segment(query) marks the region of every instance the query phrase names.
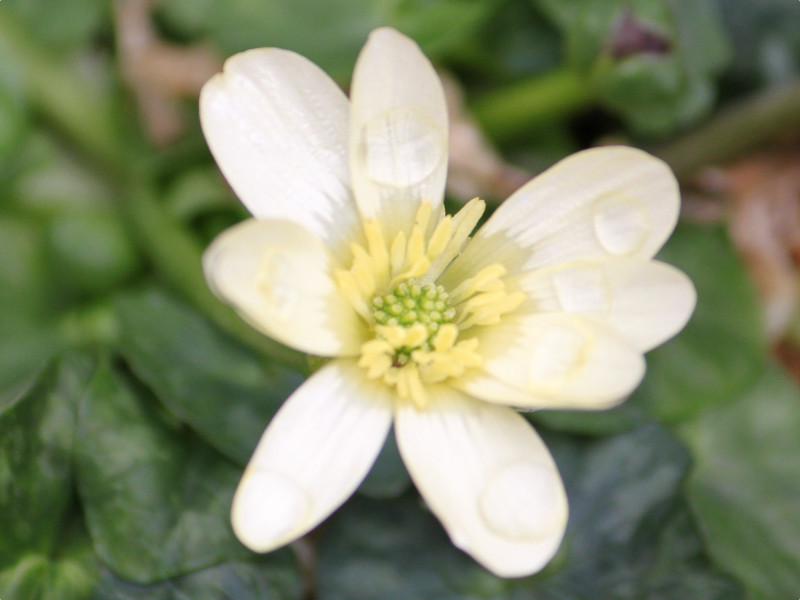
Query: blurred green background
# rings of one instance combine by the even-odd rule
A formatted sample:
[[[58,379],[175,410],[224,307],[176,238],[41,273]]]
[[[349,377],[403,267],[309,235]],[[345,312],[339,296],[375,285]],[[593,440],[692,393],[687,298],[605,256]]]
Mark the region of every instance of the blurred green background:
[[[797,267],[800,243],[800,3],[788,0],[230,0],[1,0],[0,5],[0,599],[5,600],[521,599],[566,600],[791,600],[800,597],[800,332]],[[260,557],[245,550],[229,531],[228,512],[233,489],[263,428],[282,401],[309,374],[306,359],[255,334],[209,294],[200,272],[200,252],[215,234],[246,216],[211,161],[196,118],[199,86],[234,52],[257,46],[285,46],[314,60],[346,87],[356,55],[371,28],[387,23],[414,37],[446,76],[453,118],[450,202],[454,207],[475,195],[497,204],[523,181],[576,149],[609,142],[641,146],[669,161],[685,187],[682,221],[661,256],[690,274],[699,290],[699,308],[685,332],[648,356],[648,376],[638,391],[619,408],[603,413],[540,412],[528,415],[549,445],[565,479],[571,504],[570,524],[562,550],[543,573],[521,580],[498,580],[452,546],[413,490],[391,439],[360,492],[315,533],[286,549]]]

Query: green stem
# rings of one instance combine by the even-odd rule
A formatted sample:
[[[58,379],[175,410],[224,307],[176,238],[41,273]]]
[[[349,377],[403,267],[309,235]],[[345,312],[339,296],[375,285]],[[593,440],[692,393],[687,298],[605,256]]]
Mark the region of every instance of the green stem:
[[[0,11],[0,55],[23,75],[29,100],[41,114],[59,129],[93,161],[104,169],[105,173],[121,190],[118,196],[118,207],[143,252],[147,255],[157,272],[172,288],[181,293],[197,308],[205,313],[216,325],[248,346],[266,356],[304,372],[308,366],[303,355],[280,345],[250,328],[230,309],[217,300],[210,292],[205,282],[201,267],[202,250],[191,233],[168,214],[157,201],[153,183],[155,162],[149,161],[150,168],[142,168],[148,159],[142,159],[137,149],[126,147],[115,123],[112,108],[83,85],[73,69],[45,51],[28,36],[7,14]]]
[[[475,101],[472,107],[473,113],[488,134],[496,141],[506,141],[519,138],[540,128],[555,120],[563,119],[594,101],[594,95],[586,80],[573,70],[562,69],[535,78],[515,83],[510,86],[490,93]]]
[[[689,178],[701,167],[728,162],[768,142],[800,128],[800,81],[795,81],[780,88],[769,90],[718,113],[704,125],[653,152],[672,167],[679,179]]]

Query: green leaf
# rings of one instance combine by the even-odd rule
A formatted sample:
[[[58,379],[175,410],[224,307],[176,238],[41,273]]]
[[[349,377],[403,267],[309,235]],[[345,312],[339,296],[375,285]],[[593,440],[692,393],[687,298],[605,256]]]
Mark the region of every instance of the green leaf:
[[[575,456],[575,440],[568,445],[567,461],[563,460],[563,446],[551,444],[567,484],[571,512],[567,535],[561,553],[561,564],[556,563],[549,570],[554,572],[536,590],[545,598],[560,598],[572,600],[590,600],[598,598],[623,600],[730,600],[743,597],[736,585],[712,566],[704,553],[700,538],[682,499],[682,483],[689,464],[689,456],[685,448],[663,428],[651,424],[641,426],[628,433],[587,444]]]
[[[152,398],[106,363],[98,369],[81,404],[76,449],[76,466],[78,487],[89,529],[98,555],[118,574],[137,583],[148,583],[180,575],[233,558],[248,555],[233,537],[228,516],[233,491],[242,471],[220,456],[179,424],[171,422]]]
[[[371,500],[357,496],[350,500],[321,531],[318,549],[318,595],[321,600],[406,600],[410,598],[459,598],[448,578],[457,574],[463,584],[471,585],[475,580],[490,579],[490,585],[503,589],[502,581],[491,576],[451,545],[439,523],[419,505],[415,495],[410,494],[395,500]]]
[[[97,583],[98,562],[85,529],[77,528],[61,549],[53,556],[35,553],[27,554],[13,566],[0,570],[0,597],[12,599],[39,600],[86,600]]]
[[[636,403],[627,401],[612,409],[599,411],[557,410],[546,410],[536,411],[527,415],[534,423],[556,431],[597,436],[605,436],[622,433],[631,430],[637,425],[648,421],[650,417],[646,411]]]
[[[468,44],[476,29],[499,3],[495,0],[473,0],[469,2],[450,0],[233,0],[223,4],[197,0],[166,0],[159,9],[170,25],[193,35],[211,35],[227,55],[255,47],[272,46],[290,49],[309,58],[338,80],[348,79],[359,51],[371,30],[382,25],[392,25],[421,42],[427,51],[438,56]]]
[[[25,0],[27,1],[10,3],[9,7],[3,6],[3,10],[9,10],[23,23],[40,42],[62,48],[90,42],[90,36],[97,32],[105,15],[106,5],[100,0]]]
[[[27,108],[24,101],[22,78],[14,65],[4,61],[0,66],[0,175],[5,162],[6,157],[13,155],[17,151],[28,128]]]
[[[719,564],[744,584],[753,598],[760,600],[797,597],[800,586],[800,463],[800,394],[795,383],[775,368],[770,368],[750,391],[734,402],[714,408],[682,429],[694,455],[695,466],[688,484],[689,499],[702,527],[710,553]]]
[[[721,9],[727,30],[733,41],[734,57],[728,76],[741,86],[752,87],[792,81],[800,74],[800,30],[797,26],[797,3],[780,0],[761,0],[757,2],[742,3],[735,0],[720,0]]]
[[[563,33],[568,63],[589,75],[600,102],[619,115],[640,135],[664,135],[686,126],[709,112],[716,96],[716,78],[727,64],[730,54],[721,18],[714,2],[696,2],[692,0],[611,0],[596,2],[589,0],[533,0]]]
[[[410,483],[410,478],[400,455],[393,430],[391,430],[382,450],[371,469],[368,475],[359,488],[360,492],[375,498],[388,498],[398,496],[406,490]]]
[[[767,353],[767,347],[758,300],[752,282],[721,228],[711,228],[682,224],[658,258],[682,269],[693,281],[697,289],[698,303],[693,317],[683,332],[662,347],[648,354],[648,371],[645,381],[635,395],[635,401],[640,402],[663,421],[675,422],[692,418],[710,406],[724,402],[740,394],[752,384],[763,370]]]
[[[105,572],[91,600],[175,600],[180,599],[203,600],[294,600],[301,597],[300,584],[296,571],[271,554],[269,559],[256,562],[232,562],[214,566],[180,577],[148,585],[138,585],[122,580],[109,571]]]
[[[563,436],[548,436],[548,441],[566,481],[572,510],[567,538],[555,561],[540,574],[516,581],[497,578],[453,546],[439,524],[412,493],[390,500],[377,501],[360,497],[353,498],[318,532],[318,588],[320,600],[385,600],[415,598],[538,600],[642,600],[739,600],[743,595],[733,582],[710,565],[694,525],[681,499],[682,481],[690,460],[684,447],[664,429],[649,424],[623,435],[589,443]]]
[[[120,319],[120,350],[136,374],[155,391],[159,399],[176,415],[197,431],[207,442],[232,459],[242,464],[248,460],[266,426],[280,405],[303,380],[298,373],[276,364],[265,366],[250,353],[218,332],[208,321],[185,305],[156,289],[119,296],[115,303]]]
[[[654,425],[644,425],[628,433],[598,441],[587,446],[574,472],[565,474],[571,508],[567,544],[571,560],[577,563],[596,559],[605,552],[630,544],[638,529],[647,517],[670,503],[678,496],[681,481],[689,465],[689,457],[684,447],[665,430]]]
[[[98,294],[109,291],[131,277],[139,266],[139,259],[132,240],[122,221],[115,212],[103,210],[89,211],[72,211],[68,214],[61,214],[50,222],[47,229],[47,240],[50,252],[50,258],[58,279],[65,289],[81,294]]]
[[[92,362],[76,356],[48,368],[30,388],[12,398],[0,398],[0,523],[0,564],[7,564],[28,553],[48,554],[52,551],[63,528],[63,523],[73,497],[72,478],[72,451],[74,439],[75,411],[77,400],[84,391],[93,367]]]
[[[47,262],[42,229],[38,224],[30,220],[0,214],[0,256],[14,258],[0,261],[0,311],[7,316],[11,312],[15,318],[4,318],[0,323],[0,333],[16,327],[19,316],[41,318],[52,310],[52,269]]]

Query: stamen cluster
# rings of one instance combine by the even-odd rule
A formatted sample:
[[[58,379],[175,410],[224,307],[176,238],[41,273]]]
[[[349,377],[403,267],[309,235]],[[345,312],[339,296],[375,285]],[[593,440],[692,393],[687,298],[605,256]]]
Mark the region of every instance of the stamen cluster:
[[[430,283],[421,285],[413,280],[399,284],[392,293],[374,297],[372,303],[372,316],[376,324],[383,325],[409,327],[417,323],[424,325],[429,333],[428,342],[442,324],[453,322],[457,311],[450,306],[450,299],[449,295],[443,286]]]
[[[366,245],[352,244],[353,262],[349,269],[339,269],[335,273],[340,292],[372,328],[375,336],[362,344],[358,365],[365,369],[369,379],[381,379],[396,390],[400,399],[410,398],[419,408],[427,404],[425,386],[461,376],[468,370],[480,366],[483,361],[477,351],[478,339],[473,335],[463,335],[466,330],[499,322],[501,316],[517,308],[524,298],[520,292],[508,293],[502,280],[506,270],[499,264],[488,265],[449,292],[435,281],[464,246],[486,205],[476,198],[455,215],[440,217],[436,225],[431,227],[432,209],[430,203],[421,204],[408,237],[400,230],[392,240],[385,239],[380,224],[375,220],[364,222]],[[384,295],[378,291],[392,290]]]

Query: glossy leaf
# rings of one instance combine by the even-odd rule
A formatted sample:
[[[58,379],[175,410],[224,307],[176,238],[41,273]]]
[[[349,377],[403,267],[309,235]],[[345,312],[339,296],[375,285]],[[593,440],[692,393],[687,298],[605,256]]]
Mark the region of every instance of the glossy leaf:
[[[234,562],[217,565],[180,577],[148,585],[138,585],[123,580],[108,571],[103,574],[91,600],[172,600],[176,599],[207,600],[293,600],[300,597],[300,586],[296,572],[281,561],[273,558],[257,562]]]
[[[99,564],[92,548],[91,543],[84,529],[79,528],[69,532],[70,536],[67,540],[60,539],[62,546],[55,555],[35,553],[26,554],[14,564],[5,568],[0,568],[0,597],[12,599],[37,600],[86,600],[95,587]]]
[[[800,394],[795,383],[772,367],[750,391],[734,402],[710,410],[700,418],[687,424],[683,431],[693,453],[695,464],[688,486],[689,499],[702,527],[710,553],[721,566],[744,583],[753,598],[760,600],[797,597],[800,586],[800,484]]]
[[[48,554],[55,548],[73,498],[72,479],[72,452],[74,440],[75,411],[78,398],[83,394],[93,368],[91,361],[76,357],[50,367],[27,389],[11,397],[0,397],[0,508],[0,565],[6,565],[27,554]]]
[[[692,520],[680,498],[682,481],[689,463],[688,453],[666,430],[650,425],[605,440],[580,444],[575,438],[547,437],[567,483],[572,512],[567,538],[553,563],[537,576],[516,580],[501,579],[488,572],[451,544],[441,527],[411,492],[393,500],[351,499],[319,533],[319,600],[434,598],[528,600],[594,600],[598,598],[624,600],[741,600],[741,590],[709,563]]]
[[[76,466],[78,487],[89,530],[100,558],[122,577],[140,583],[154,582],[204,568],[231,558],[249,555],[233,537],[228,516],[233,491],[242,470],[226,460],[165,414],[148,394],[105,363],[96,373],[81,404],[76,445]]]
[[[303,379],[298,373],[277,365],[266,366],[243,348],[221,334],[205,319],[188,307],[162,292],[151,290],[119,296],[115,304],[120,320],[120,350],[138,376],[151,387],[158,397],[176,416],[190,425],[211,445],[240,464],[246,463],[264,429],[277,409]]]

